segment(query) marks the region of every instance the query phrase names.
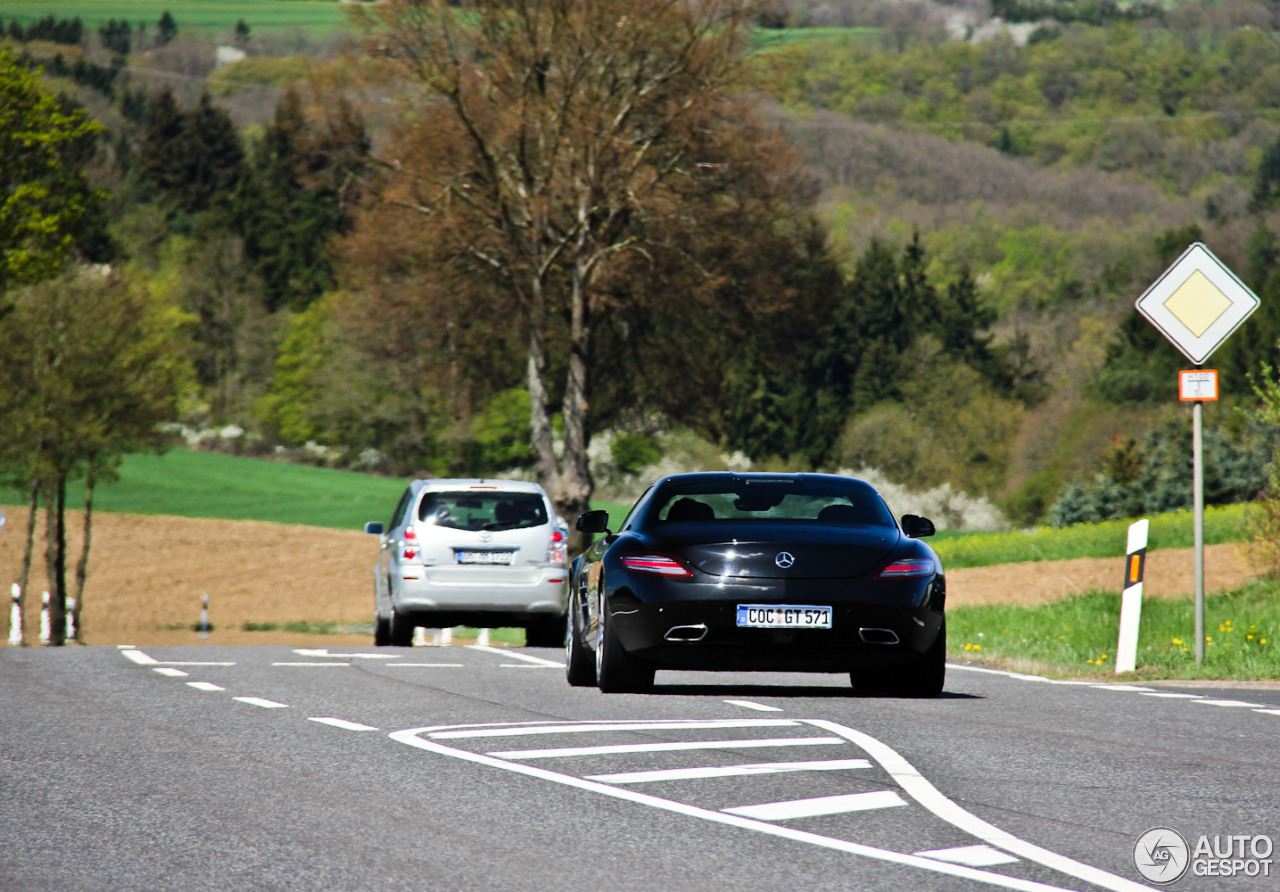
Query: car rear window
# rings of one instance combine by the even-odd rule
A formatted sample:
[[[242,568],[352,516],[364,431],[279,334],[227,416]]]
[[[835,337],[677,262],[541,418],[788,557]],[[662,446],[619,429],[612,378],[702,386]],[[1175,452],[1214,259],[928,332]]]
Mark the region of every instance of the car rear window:
[[[895,526],[886,504],[874,490],[855,482],[779,479],[775,480],[743,480],[727,482],[676,484],[659,495],[658,520],[666,522],[695,521],[703,522],[784,521],[882,526]]]
[[[424,495],[419,505],[418,518],[427,523],[452,529],[471,530],[510,530],[540,526],[548,523],[548,516],[542,496],[533,493],[499,492],[476,493],[472,492],[431,492]]]

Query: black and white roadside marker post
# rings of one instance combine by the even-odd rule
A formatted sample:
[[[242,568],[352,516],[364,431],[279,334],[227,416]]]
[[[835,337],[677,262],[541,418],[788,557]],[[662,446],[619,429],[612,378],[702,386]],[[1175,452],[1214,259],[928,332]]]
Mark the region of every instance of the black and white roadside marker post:
[[[1136,655],[1143,589],[1143,574],[1145,566],[1145,554],[1148,542],[1149,520],[1143,519],[1129,525],[1126,553],[1125,575],[1123,589],[1115,667],[1116,674],[1136,670]]]
[[[1255,294],[1201,243],[1195,242],[1136,301],[1136,309],[1198,368],[1258,308],[1259,300]],[[1195,593],[1195,657],[1198,664],[1204,657],[1204,614],[1202,402],[1218,399],[1217,372],[1209,370],[1182,371],[1179,376],[1179,399],[1192,402]]]

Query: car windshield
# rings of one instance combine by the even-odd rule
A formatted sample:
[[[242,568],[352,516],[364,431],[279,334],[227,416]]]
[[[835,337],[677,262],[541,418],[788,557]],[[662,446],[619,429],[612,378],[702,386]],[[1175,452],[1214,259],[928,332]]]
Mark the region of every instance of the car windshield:
[[[549,521],[543,498],[535,493],[497,492],[485,493],[463,492],[431,492],[423,496],[418,513],[419,519],[429,524],[459,530],[509,530],[541,526]]]
[[[682,484],[677,482],[659,496],[657,517],[661,522],[714,521],[738,522],[751,521],[825,523],[844,525],[894,526],[894,521],[884,502],[874,490],[853,481],[778,478],[774,479],[743,479]]]

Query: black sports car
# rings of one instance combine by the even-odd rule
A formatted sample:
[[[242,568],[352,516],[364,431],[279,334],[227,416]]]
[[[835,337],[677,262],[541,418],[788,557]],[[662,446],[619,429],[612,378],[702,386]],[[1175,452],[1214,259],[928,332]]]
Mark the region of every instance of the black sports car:
[[[935,697],[942,691],[945,668],[945,581],[940,560],[920,538],[934,534],[934,524],[925,518],[904,514],[900,528],[876,489],[857,479],[833,475],[718,472],[674,475],[656,481],[635,504],[617,532],[609,532],[606,511],[589,511],[577,520],[579,531],[605,534],[572,563],[566,644],[568,683],[578,686],[597,684],[603,692],[644,691],[652,686],[656,669],[849,672],[854,688],[917,697]]]

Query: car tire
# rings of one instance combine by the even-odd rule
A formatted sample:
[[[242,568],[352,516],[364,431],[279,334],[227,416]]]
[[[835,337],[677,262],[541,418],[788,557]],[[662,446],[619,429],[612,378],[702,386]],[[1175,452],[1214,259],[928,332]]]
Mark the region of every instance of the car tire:
[[[564,636],[566,624],[565,617],[558,615],[548,615],[526,624],[526,646],[544,648],[559,648],[565,646],[565,640]]]
[[[375,614],[374,631],[374,645],[380,647],[390,645],[390,619],[382,617],[381,615]]]
[[[389,622],[389,645],[399,647],[408,647],[412,646],[415,626],[412,621],[393,609]]]
[[[944,619],[934,642],[922,657],[903,672],[891,685],[890,692],[896,696],[911,698],[935,698],[942,693],[945,681],[946,627]]]
[[[653,686],[655,671],[653,667],[626,653],[612,628],[612,623],[608,618],[608,606],[601,597],[600,620],[601,626],[595,660],[597,683],[602,693],[641,693],[649,691]]]
[[[569,609],[566,615],[565,631],[566,679],[570,686],[579,687],[589,687],[597,685],[596,669],[594,657],[586,648],[582,641],[577,625],[577,619],[581,613],[576,598],[571,598]]]

